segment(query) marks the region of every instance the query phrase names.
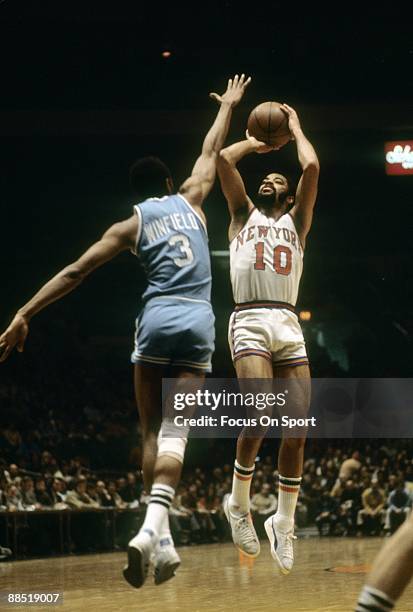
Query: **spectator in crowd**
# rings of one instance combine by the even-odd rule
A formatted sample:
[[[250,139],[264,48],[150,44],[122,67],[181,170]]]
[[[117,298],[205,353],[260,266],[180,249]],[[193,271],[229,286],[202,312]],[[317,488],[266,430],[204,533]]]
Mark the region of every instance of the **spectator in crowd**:
[[[342,528],[343,535],[354,535],[357,528],[357,516],[361,506],[361,497],[360,488],[356,486],[355,480],[349,478],[345,483],[340,497],[339,518],[338,522]]]
[[[338,520],[338,503],[336,499],[330,495],[327,489],[324,489],[318,502],[318,512],[315,521],[320,536],[327,535],[335,535],[335,531]]]
[[[277,499],[275,495],[271,491],[271,487],[269,483],[264,483],[261,488],[260,492],[253,495],[251,502],[251,511],[261,515],[268,516],[275,513],[277,508]]]
[[[7,508],[7,499],[6,495],[7,485],[8,487],[7,482],[4,476],[0,478],[0,511],[5,511]]]
[[[9,469],[4,472],[6,479],[9,484],[13,484],[20,487],[22,478],[19,474],[19,469],[17,465],[15,464],[10,464]]]
[[[184,486],[179,486],[173,504],[174,509],[178,509],[180,511],[180,515],[183,520],[179,522],[187,526],[190,536],[190,542],[200,542],[202,536],[201,531],[200,523],[199,523],[196,511],[197,502],[196,493],[196,485],[192,485],[192,489],[188,489]],[[177,513],[173,513],[177,516]]]
[[[119,493],[118,493],[116,484],[114,481],[110,481],[107,487],[107,491],[110,497],[112,502],[112,506],[117,508],[120,509],[124,509],[128,507],[128,506],[127,502],[123,501]],[[118,479],[121,480],[123,479]]]
[[[385,491],[388,495],[397,487],[398,481],[396,474],[390,474],[387,481],[385,489]]]
[[[342,482],[344,482],[349,479],[353,477],[355,473],[359,472],[362,466],[360,459],[360,455],[359,451],[354,451],[351,456],[351,457],[344,460],[340,467],[339,473],[339,477]]]
[[[191,520],[193,515],[192,511],[183,506],[180,501],[180,496],[178,493],[173,500],[169,510],[169,514],[170,526],[174,541],[179,545],[189,544],[191,540],[191,536],[194,526]],[[195,522],[195,531],[199,531],[199,525]],[[178,486],[177,491],[181,488]]]
[[[14,484],[11,483],[7,485],[5,498],[6,502],[7,510],[10,511],[16,511],[25,510],[22,502],[22,496],[20,491],[18,487]]]
[[[97,484],[95,480],[91,479],[90,479],[88,480],[87,481],[87,487],[86,491],[90,498],[100,506],[100,501],[97,490]]]
[[[22,503],[25,508],[31,508],[33,509],[41,507],[37,499],[34,487],[34,483],[31,477],[25,476],[22,480],[21,487]]]
[[[75,481],[75,477],[71,474],[71,468],[70,464],[66,461],[62,461],[60,467],[56,471],[54,475],[54,477],[59,479],[66,483],[66,486],[69,485]]]
[[[314,487],[315,483],[315,476],[308,473],[304,473],[302,479],[302,484],[301,489],[299,494],[299,498],[305,506],[307,510],[307,521],[313,522],[318,514],[319,510],[318,503],[319,498],[321,494],[318,485]]]
[[[96,484],[97,499],[100,507],[114,507],[114,501],[109,493],[103,480],[99,480]]]
[[[130,507],[135,507],[139,506],[139,501],[142,487],[137,483],[136,475],[132,472],[128,472],[126,478],[127,482],[119,491],[122,500],[128,503]]]
[[[204,535],[206,541],[217,541],[218,539],[216,533],[216,524],[212,518],[210,510],[207,508],[207,504],[206,497],[203,491],[198,491],[198,499],[197,503],[196,510],[197,517],[201,527],[201,530]]]
[[[74,490],[69,490],[66,496],[66,503],[71,507],[76,509],[93,508],[98,508],[99,504],[91,498],[87,493],[87,481],[83,476],[77,480]]]
[[[36,481],[35,490],[36,496],[39,506],[45,508],[53,506],[53,501],[51,496],[47,490],[46,486],[46,482],[44,478],[38,478]]]
[[[9,424],[3,431],[3,436],[7,443],[9,447],[11,454],[17,456],[22,454],[22,450],[23,440],[21,435],[14,424]]]
[[[224,540],[227,530],[227,523],[226,519],[222,505],[222,498],[217,495],[210,495],[208,499],[208,507],[212,521],[214,522],[216,535],[220,541]]]
[[[342,494],[343,494],[345,481],[343,478],[337,478],[330,492],[330,495],[334,498],[338,500],[339,500]]]
[[[205,500],[198,504],[200,496],[198,493],[197,485],[193,482],[181,497],[181,503],[185,509],[190,511],[191,513],[192,532],[201,538],[199,539],[205,541],[210,541],[211,532],[213,529],[213,525],[210,520],[210,518],[204,508]]]
[[[50,490],[50,494],[52,501],[54,509],[65,509],[69,506],[65,503],[66,495],[64,488],[64,481],[59,478],[53,478],[52,485]]]
[[[118,492],[124,489],[127,485],[127,481],[125,477],[121,477],[117,479],[115,483],[115,488],[117,492]]]
[[[357,523],[361,531],[365,535],[380,535],[383,525],[383,511],[385,503],[385,498],[384,491],[379,486],[378,480],[376,478],[372,478],[370,487],[364,490],[362,494],[362,509],[358,512]]]
[[[392,535],[404,521],[410,512],[411,510],[411,499],[409,494],[405,487],[405,483],[402,481],[398,481],[395,489],[389,494],[388,501],[388,507],[386,521],[386,525]]]

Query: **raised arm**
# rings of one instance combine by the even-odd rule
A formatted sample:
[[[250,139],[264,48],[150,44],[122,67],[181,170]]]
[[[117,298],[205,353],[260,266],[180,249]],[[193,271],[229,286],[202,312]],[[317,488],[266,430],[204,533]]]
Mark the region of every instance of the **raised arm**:
[[[248,135],[247,131],[247,137],[244,141],[237,142],[224,149],[220,152],[217,167],[222,190],[227,201],[229,210],[231,217],[231,223],[229,233],[230,240],[239,230],[245,223],[246,219],[253,207],[253,204],[246,192],[243,180],[237,168],[237,163],[246,155],[254,152],[259,153],[265,153],[273,150],[273,147],[265,144]]]
[[[236,166],[239,161],[248,154],[255,152],[258,153],[264,153],[273,150],[273,147],[267,145],[246,134],[247,138],[243,141],[237,142],[225,148],[220,152],[217,167],[222,189],[227,201],[231,217],[247,212],[253,205],[246,192],[243,180]]]
[[[0,362],[5,361],[15,346],[19,352],[23,352],[24,346],[28,333],[28,325],[32,317],[51,303],[59,299],[76,288],[93,270],[112,259],[123,250],[134,249],[140,222],[138,216],[134,215],[127,220],[117,223],[107,230],[100,240],[91,246],[78,260],[64,268],[43,286],[16,314],[11,323],[4,333],[0,335]]]
[[[292,136],[296,143],[299,161],[303,171],[298,185],[295,199],[295,203],[290,213],[294,219],[301,242],[304,245],[308,233],[311,227],[315,203],[317,195],[319,171],[320,169],[317,155],[313,147],[302,131],[296,111],[284,103],[281,107],[288,116],[289,126]]]
[[[234,79],[229,79],[226,92],[221,96],[215,93],[209,95],[220,104],[220,109],[212,126],[207,134],[203,143],[201,155],[197,159],[192,171],[191,175],[180,187],[179,192],[186,197],[191,204],[196,207],[200,207],[212,188],[215,178],[217,157],[225,141],[229,127],[233,108],[238,104],[251,80],[250,78],[246,79],[243,73],[240,78],[236,74]]]

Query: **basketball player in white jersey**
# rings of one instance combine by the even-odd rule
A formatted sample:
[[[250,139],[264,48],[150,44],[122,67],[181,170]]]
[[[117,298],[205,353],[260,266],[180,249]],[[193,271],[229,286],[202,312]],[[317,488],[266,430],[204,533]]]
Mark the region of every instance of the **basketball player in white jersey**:
[[[253,202],[246,192],[237,164],[247,153],[269,153],[273,148],[247,135],[247,139],[223,149],[219,156],[218,171],[222,188],[228,203],[231,219],[229,230],[231,279],[236,306],[229,323],[229,339],[232,357],[238,378],[269,379],[274,377],[310,379],[310,374],[304,339],[297,316],[294,312],[303,265],[303,256],[307,235],[311,226],[318,185],[319,163],[314,148],[304,135],[296,112],[289,105],[282,105],[283,110],[287,115],[291,134],[296,143],[302,174],[296,191],[285,176],[275,172],[265,176]],[[301,479],[305,438],[282,438],[278,457],[279,491],[277,512],[264,523],[271,547],[271,553],[282,573],[289,574],[293,564],[294,517]],[[234,543],[244,553],[252,557],[259,556],[260,546],[250,515],[250,486],[254,470],[254,463],[263,437],[253,437],[245,428],[238,439],[232,492],[224,501],[224,510],[231,526]],[[302,399],[304,412],[309,407],[309,383]]]

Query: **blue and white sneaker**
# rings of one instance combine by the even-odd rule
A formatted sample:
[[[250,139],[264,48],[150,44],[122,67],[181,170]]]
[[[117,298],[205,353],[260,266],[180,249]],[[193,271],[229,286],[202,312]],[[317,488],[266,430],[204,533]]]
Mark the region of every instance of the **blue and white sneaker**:
[[[267,519],[264,524],[265,529],[270,542],[270,548],[272,557],[277,563],[282,574],[286,575],[289,574],[293,566],[294,560],[293,540],[297,539],[294,533],[294,524],[290,529],[286,530],[280,529],[279,522],[277,515],[275,514]]]
[[[128,583],[135,588],[139,588],[143,586],[147,576],[151,557],[158,541],[158,538],[154,532],[148,529],[142,530],[129,542],[127,551],[128,557],[128,563],[123,570],[123,576]]]
[[[153,557],[154,571],[154,576],[155,584],[159,585],[174,577],[179,566],[180,566],[181,560],[174,546],[172,539],[167,537],[161,539],[155,549]]]

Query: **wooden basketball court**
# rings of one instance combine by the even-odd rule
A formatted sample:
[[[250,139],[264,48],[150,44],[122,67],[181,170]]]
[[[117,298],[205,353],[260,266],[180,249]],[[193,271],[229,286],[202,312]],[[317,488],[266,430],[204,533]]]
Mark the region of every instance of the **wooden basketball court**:
[[[121,574],[126,555],[122,553],[54,558],[0,564],[0,591],[23,592],[64,592],[64,603],[54,609],[75,612],[106,612],[125,611],[154,612],[158,611],[219,612],[233,611],[240,612],[352,612],[368,567],[382,543],[382,539],[307,538],[296,542],[296,564],[292,573],[286,577],[278,574],[269,553],[268,543],[263,540],[261,556],[254,561],[239,558],[239,554],[231,543],[179,548],[182,564],[176,577],[163,585],[155,587],[151,574],[142,589],[136,591],[124,581]],[[413,611],[413,586],[411,584],[397,606],[397,611]],[[50,611],[54,606],[6,606],[4,610],[31,609]]]

